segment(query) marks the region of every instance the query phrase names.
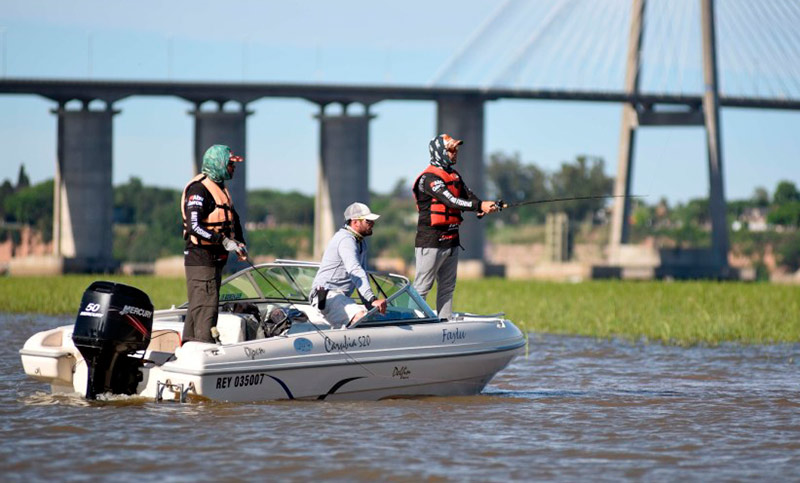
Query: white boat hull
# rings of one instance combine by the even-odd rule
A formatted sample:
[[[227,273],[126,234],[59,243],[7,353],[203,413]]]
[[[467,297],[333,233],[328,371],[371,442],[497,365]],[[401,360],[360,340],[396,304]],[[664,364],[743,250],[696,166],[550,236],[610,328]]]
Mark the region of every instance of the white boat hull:
[[[317,400],[374,400],[402,397],[472,395],[480,393],[490,380],[524,349],[524,338],[520,331],[508,320],[476,317],[457,321],[341,330],[312,331],[223,345],[187,343],[171,352],[169,344],[159,343],[156,335],[169,335],[169,330],[157,334],[157,328],[176,327],[174,323],[154,323],[154,340],[144,358],[149,360],[142,369],[143,379],[137,388],[138,395],[159,400],[203,398],[219,401],[242,402],[290,399]],[[86,393],[87,365],[71,340],[71,325],[34,335],[20,352],[26,373],[43,382],[49,382],[54,392]],[[51,346],[41,345],[48,340]]]

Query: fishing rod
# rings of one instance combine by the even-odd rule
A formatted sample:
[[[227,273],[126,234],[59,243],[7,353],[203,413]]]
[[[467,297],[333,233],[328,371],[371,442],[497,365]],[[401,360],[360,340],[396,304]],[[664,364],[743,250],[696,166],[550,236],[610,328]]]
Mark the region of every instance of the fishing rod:
[[[559,198],[553,198],[538,200],[528,200],[512,203],[507,203],[500,199],[495,202],[495,206],[501,211],[506,208],[513,208],[528,205],[571,201],[597,199],[620,198],[642,198],[648,195],[592,195],[590,196],[567,197]],[[477,215],[480,219],[485,213]]]
[[[500,209],[509,208],[527,205],[569,201],[596,199],[619,198],[641,198],[647,195],[593,195],[591,196],[568,197],[562,198],[555,198],[539,200],[530,200],[513,203],[506,203],[501,200],[497,200],[496,204]]]

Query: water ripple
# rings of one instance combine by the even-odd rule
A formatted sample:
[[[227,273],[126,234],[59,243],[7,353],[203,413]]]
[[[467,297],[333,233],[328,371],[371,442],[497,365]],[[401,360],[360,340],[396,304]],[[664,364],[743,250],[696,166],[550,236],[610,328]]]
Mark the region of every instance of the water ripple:
[[[518,358],[478,396],[443,398],[398,399],[376,402],[298,402],[157,404],[144,398],[116,396],[89,403],[78,396],[51,396],[44,385],[23,377],[17,349],[36,331],[70,323],[67,319],[0,315],[0,326],[9,337],[12,350],[0,353],[0,462],[4,481],[59,480],[75,481],[163,479],[172,482],[235,480],[241,481],[326,479],[348,481],[400,480],[453,481],[564,480],[618,481],[622,479],[671,480],[793,480],[800,463],[800,389],[797,378],[800,349],[797,345],[761,346],[678,347],[544,335],[531,338],[529,358]]]

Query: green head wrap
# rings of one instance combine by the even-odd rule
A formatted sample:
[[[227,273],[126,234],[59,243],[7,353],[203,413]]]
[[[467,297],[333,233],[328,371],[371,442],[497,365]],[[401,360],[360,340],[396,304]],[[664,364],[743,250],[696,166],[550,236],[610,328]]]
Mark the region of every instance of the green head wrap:
[[[227,168],[231,153],[230,147],[223,145],[213,145],[204,153],[202,167],[201,171],[215,182],[220,183],[232,177]]]

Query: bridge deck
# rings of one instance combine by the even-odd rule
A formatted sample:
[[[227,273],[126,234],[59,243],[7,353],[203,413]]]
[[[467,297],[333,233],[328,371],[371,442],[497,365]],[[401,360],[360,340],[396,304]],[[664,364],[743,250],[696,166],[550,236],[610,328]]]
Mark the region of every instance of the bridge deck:
[[[575,101],[630,103],[646,105],[682,105],[697,109],[702,103],[701,94],[690,95],[588,91],[572,90],[474,88],[446,87],[385,86],[329,84],[241,83],[85,80],[18,79],[0,80],[0,94],[26,94],[39,95],[62,104],[74,99],[86,102],[97,99],[110,103],[136,95],[179,97],[198,104],[211,100],[220,102],[235,101],[245,104],[267,97],[290,98],[302,98],[319,104],[336,103],[359,103],[370,105],[386,100],[437,100],[451,98],[473,98],[486,100],[511,99],[529,99]],[[800,100],[788,99],[744,97],[728,97],[721,94],[719,99],[722,106],[729,107],[800,110]]]

